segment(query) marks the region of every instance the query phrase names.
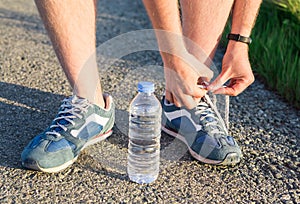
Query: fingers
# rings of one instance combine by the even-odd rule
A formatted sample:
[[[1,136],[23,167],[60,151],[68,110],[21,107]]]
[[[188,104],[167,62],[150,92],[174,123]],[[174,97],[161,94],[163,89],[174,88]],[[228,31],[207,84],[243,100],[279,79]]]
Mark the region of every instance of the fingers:
[[[175,104],[176,107],[181,107],[183,103],[181,101],[176,99],[176,98],[170,91],[166,90],[165,97],[168,102],[171,103]]]
[[[199,77],[197,83],[199,85],[208,85],[210,80],[210,79],[206,77]]]
[[[174,99],[174,103],[176,106],[177,107],[181,107],[183,106],[187,108],[188,109],[192,109],[197,106],[197,104],[195,100],[193,99],[194,98],[188,95],[183,95],[179,98],[180,97],[176,98],[178,97],[173,97]]]
[[[173,97],[170,91],[168,90],[166,90],[165,95],[166,100],[171,103],[174,103]]]
[[[232,79],[228,87],[222,87],[214,91],[214,94],[223,94],[232,96],[236,96],[242,92],[254,81],[254,77],[248,80],[242,79]]]
[[[232,69],[223,69],[221,73],[207,88],[210,92],[211,91],[216,94],[224,94],[232,96],[236,96],[245,90],[254,80],[254,76],[251,70],[251,68],[249,69],[239,69],[239,72],[235,71],[235,73]],[[231,78],[230,83],[227,87],[223,87],[223,85]]]
[[[222,71],[220,75],[208,86],[207,85],[207,90],[210,91],[214,92],[222,87],[226,82],[229,78],[229,77],[227,73],[228,72],[224,72]]]
[[[186,93],[189,95],[193,97],[194,98],[202,98],[207,92],[207,90],[202,88],[199,88],[199,86],[194,86],[194,88],[192,92],[190,93]]]
[[[242,92],[246,87],[245,87],[240,84],[236,84],[236,85],[229,87],[224,87],[220,88],[215,91],[214,90],[214,94],[222,94],[232,96],[236,96]]]
[[[194,86],[193,89],[183,93],[181,89],[179,92],[177,92],[173,93],[173,98],[176,103],[174,104],[178,107],[184,106],[188,109],[192,109],[197,106],[199,100],[206,94],[207,90],[199,88],[198,86]]]
[[[182,91],[179,95],[179,93],[175,93],[170,91],[166,91],[166,95],[165,96],[167,101],[171,103],[175,104],[176,107],[180,107],[185,106],[190,109],[196,106],[195,102],[191,96],[183,94]]]
[[[174,106],[180,107],[184,106],[188,109],[192,109],[192,108],[196,107],[201,98],[204,96],[207,91],[205,89],[201,89],[197,87],[196,87],[194,92],[191,92],[194,94],[188,94],[184,93],[180,90],[174,91],[176,90],[171,91],[171,90],[166,91],[166,95],[165,93],[166,98],[170,103],[174,103],[176,105]]]

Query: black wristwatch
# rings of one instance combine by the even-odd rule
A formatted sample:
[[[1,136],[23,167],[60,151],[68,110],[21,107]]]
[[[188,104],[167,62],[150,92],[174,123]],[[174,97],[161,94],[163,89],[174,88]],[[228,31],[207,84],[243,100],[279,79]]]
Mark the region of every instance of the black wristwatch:
[[[234,34],[230,33],[226,35],[227,39],[236,41],[245,43],[249,45],[252,41],[253,40],[249,37],[242,36],[239,34]]]

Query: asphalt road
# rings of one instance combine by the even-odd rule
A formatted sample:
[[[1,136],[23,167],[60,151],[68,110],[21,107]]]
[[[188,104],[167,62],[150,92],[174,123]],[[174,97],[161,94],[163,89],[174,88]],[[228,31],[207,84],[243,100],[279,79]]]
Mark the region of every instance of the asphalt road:
[[[242,149],[244,157],[241,163],[233,167],[221,167],[202,164],[192,159],[188,153],[179,156],[178,149],[185,153],[184,146],[166,135],[162,135],[162,150],[170,148],[170,155],[163,158],[159,177],[157,181],[148,185],[140,185],[130,182],[126,174],[126,160],[127,148],[126,121],[123,121],[131,97],[135,94],[134,87],[137,81],[143,79],[156,80],[158,96],[163,92],[163,79],[160,56],[156,51],[137,52],[123,57],[100,71],[104,90],[115,97],[117,104],[117,120],[113,135],[107,140],[84,150],[75,164],[64,171],[56,174],[40,173],[23,169],[20,163],[20,153],[29,140],[47,127],[55,115],[62,99],[71,94],[71,90],[55,56],[48,38],[32,1],[10,0],[0,0],[0,171],[0,203],[69,203],[86,202],[109,203],[281,203],[300,203],[300,157],[299,152],[300,130],[300,112],[288,104],[277,94],[269,90],[261,83],[257,81],[243,93],[237,97],[231,98],[230,113],[230,133],[236,138]],[[137,0],[99,0],[97,22],[97,45],[101,46],[106,41],[127,32],[150,28],[151,26],[141,2]],[[216,60],[219,65],[221,54],[218,53]]]

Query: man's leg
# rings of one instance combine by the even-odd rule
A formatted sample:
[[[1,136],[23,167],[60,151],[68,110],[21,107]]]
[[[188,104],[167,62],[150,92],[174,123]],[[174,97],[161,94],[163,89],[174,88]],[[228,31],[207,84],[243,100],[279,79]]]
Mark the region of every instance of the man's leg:
[[[202,63],[206,63],[209,67],[211,62],[208,58],[212,59],[214,55],[219,42],[233,4],[233,0],[217,0],[213,1],[201,0],[181,0],[182,20],[183,35],[194,42],[198,46],[194,46],[188,43],[187,44],[187,48],[189,52],[199,59]]]
[[[206,77],[207,69],[203,68],[203,73],[199,75],[194,72],[195,68],[188,64],[190,59],[189,54],[185,54],[186,57],[182,59],[176,56],[161,52],[164,63],[165,70],[175,70],[172,72],[165,71],[166,75],[171,73],[171,78],[166,77],[166,89],[172,87],[166,91],[166,96],[162,102],[163,111],[162,116],[162,128],[166,133],[179,139],[189,146],[189,150],[193,157],[204,163],[215,164],[235,164],[239,162],[241,158],[241,151],[239,147],[232,137],[228,135],[227,131],[213,108],[213,105],[203,89],[198,88],[197,83],[199,77]],[[185,43],[182,43],[180,38],[173,40],[170,35],[157,35],[159,47],[166,47],[172,50],[187,50],[201,62],[208,65],[207,56],[213,56],[217,43],[227,19],[233,2],[222,5],[213,1],[199,1],[192,0],[186,1],[182,0],[183,26],[183,33],[195,43],[191,43],[188,39],[184,39]],[[182,34],[181,27],[179,21],[179,14],[176,9],[178,9],[176,0],[169,1],[151,0],[144,0],[147,11],[154,28],[162,29],[173,33]],[[192,105],[191,100],[183,100],[187,97],[192,97],[193,99],[201,97],[195,108],[192,109],[188,107]],[[219,9],[214,13],[216,6]],[[177,76],[180,80],[174,80]],[[218,17],[211,16],[213,13]],[[178,105],[184,106],[179,109]],[[178,89],[183,91],[176,92]],[[188,90],[184,87],[190,87]],[[173,97],[173,101],[169,100]]]
[[[69,97],[64,100],[56,116],[49,127],[43,132],[32,139],[24,149],[21,156],[22,165],[27,168],[47,172],[58,172],[68,167],[75,161],[82,150],[87,146],[103,140],[111,135],[114,122],[114,104],[112,98],[107,95],[102,95],[97,69],[95,49],[95,30],[96,2],[93,0],[76,0],[72,1],[52,0],[35,0],[52,42],[56,53],[63,68],[74,91],[74,96]]]
[[[85,98],[101,107],[104,107],[104,103],[102,95],[100,82],[97,69],[95,44],[96,10],[96,0],[80,0],[72,1],[50,0],[35,0],[36,4],[54,48],[57,56],[73,90],[75,95]]]
[[[178,0],[160,1],[162,0],[144,0],[144,4],[146,8],[149,17],[156,32],[156,34],[160,51],[164,65],[166,84],[166,99],[170,102],[174,103],[177,107],[184,106],[190,109],[194,108],[196,106],[198,99],[205,95],[206,91],[198,88],[197,83],[199,76],[212,76],[212,72],[197,60],[193,55],[189,54],[186,50],[184,41],[182,37],[182,31],[179,14]]]

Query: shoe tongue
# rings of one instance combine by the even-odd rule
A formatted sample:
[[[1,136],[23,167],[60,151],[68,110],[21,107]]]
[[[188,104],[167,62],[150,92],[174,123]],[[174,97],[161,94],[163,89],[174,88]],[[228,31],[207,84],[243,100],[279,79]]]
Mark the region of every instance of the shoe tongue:
[[[206,97],[202,97],[200,103],[197,105],[200,107],[204,107],[202,108],[207,110],[204,110],[201,114],[202,117],[204,117],[204,120],[203,120],[206,125],[207,121],[208,123],[216,121],[217,121],[218,123],[217,118],[214,117],[215,115],[214,111],[212,109],[207,102],[205,98]],[[214,125],[209,125],[205,127],[207,128],[211,131],[215,128],[219,128]],[[209,115],[214,115],[212,116]]]
[[[80,110],[76,108],[76,109],[71,105],[73,104],[77,104],[79,103],[84,99],[75,95],[73,95],[73,96],[68,99],[70,100],[65,101],[64,104],[67,105],[67,104],[70,106],[65,107],[59,111],[65,111],[73,108],[73,111],[77,113],[80,113]],[[65,125],[63,126],[70,124],[68,123],[71,123],[64,119],[60,119],[55,122],[60,124],[61,125]],[[71,116],[74,114],[70,113],[62,113],[58,115],[58,117],[67,116]],[[57,132],[59,132],[63,130],[61,127],[56,127],[53,129]],[[72,120],[74,119],[70,118],[68,119]]]
[[[227,131],[226,127],[223,122],[219,115],[217,108],[216,109],[215,105],[210,99],[208,95],[204,95],[206,96],[202,97],[198,105],[199,109],[202,109],[203,111],[201,114],[202,117],[204,117],[204,121],[203,119],[206,128],[210,131],[217,129],[221,132],[220,133],[227,135],[228,134]],[[211,124],[206,124],[209,123]]]
[[[198,105],[198,107],[203,107],[203,109],[205,109],[201,115],[201,116],[206,118],[204,119],[209,122],[211,122],[215,120],[216,120],[216,119],[210,116],[207,116],[207,115],[212,113],[212,111],[208,111],[208,109],[211,109],[207,103],[206,104],[205,100],[202,99],[205,97],[203,97]]]

